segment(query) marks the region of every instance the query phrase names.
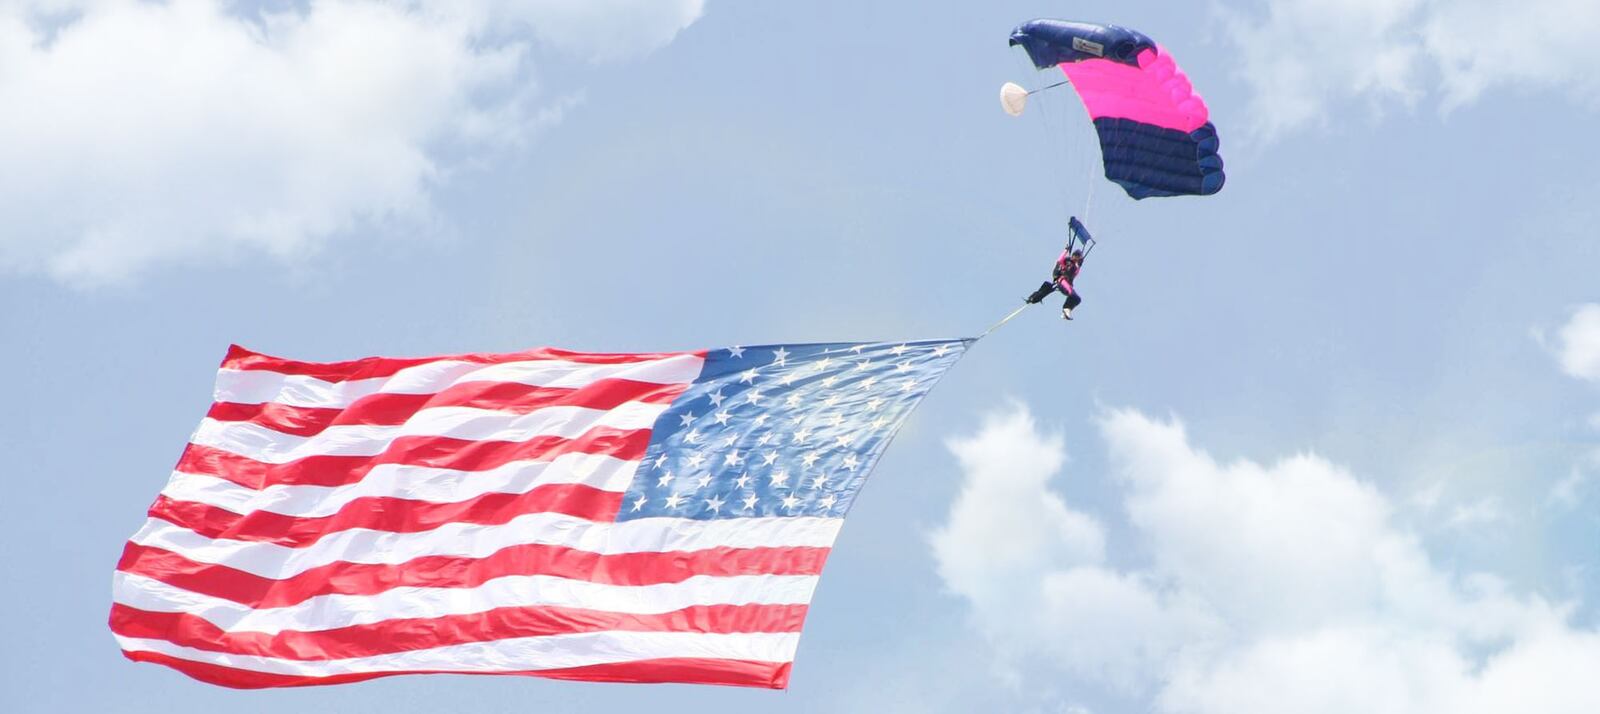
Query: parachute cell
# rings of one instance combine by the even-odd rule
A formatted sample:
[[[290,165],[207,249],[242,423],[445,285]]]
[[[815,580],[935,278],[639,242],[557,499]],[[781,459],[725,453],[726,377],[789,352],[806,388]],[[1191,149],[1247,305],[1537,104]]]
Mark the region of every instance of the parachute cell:
[[[1176,62],[1158,45],[1142,33],[1117,26],[1039,19],[1021,25],[1011,33],[1010,44],[1022,47],[1038,69],[1060,66],[1078,92],[1096,128],[1101,146],[1106,177],[1122,186],[1136,200],[1152,196],[1207,195],[1220,191],[1225,179],[1217,134],[1209,119],[1208,109]]]

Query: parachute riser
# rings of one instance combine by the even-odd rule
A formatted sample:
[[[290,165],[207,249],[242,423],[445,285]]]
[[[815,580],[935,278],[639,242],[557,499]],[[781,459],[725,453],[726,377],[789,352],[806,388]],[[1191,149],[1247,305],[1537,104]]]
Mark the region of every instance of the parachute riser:
[[[1085,261],[1097,243],[1082,222],[1073,215],[1069,220],[1069,240],[1068,247],[1069,251],[1081,244]]]

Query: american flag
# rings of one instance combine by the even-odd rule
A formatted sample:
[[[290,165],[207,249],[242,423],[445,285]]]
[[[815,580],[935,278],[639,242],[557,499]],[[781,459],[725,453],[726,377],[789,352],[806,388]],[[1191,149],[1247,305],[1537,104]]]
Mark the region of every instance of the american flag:
[[[116,567],[110,625],[126,657],[166,665],[205,682],[247,688],[331,684],[405,673],[514,674],[597,681],[706,683],[786,688],[806,611],[845,514],[880,455],[913,408],[972,341],[927,340],[903,343],[767,345],[680,353],[600,354],[543,349],[517,353],[314,363],[275,358],[233,346],[218,372],[213,404]]]

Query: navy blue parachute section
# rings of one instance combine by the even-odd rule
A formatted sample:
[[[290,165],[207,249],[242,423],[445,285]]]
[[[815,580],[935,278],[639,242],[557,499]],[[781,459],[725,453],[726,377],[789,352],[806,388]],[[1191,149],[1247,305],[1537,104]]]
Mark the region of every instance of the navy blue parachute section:
[[[1170,55],[1145,34],[1115,26],[1053,20],[1033,20],[1018,27],[1011,33],[1010,44],[1023,47],[1037,68],[1061,67],[1082,99],[1098,132],[1107,178],[1120,185],[1136,200],[1152,196],[1207,195],[1219,192],[1225,180],[1217,133],[1205,104]]]
[[[1214,126],[1208,122],[1190,133],[1119,118],[1100,118],[1093,120],[1098,133],[1107,178],[1122,186],[1128,195],[1136,199],[1185,195],[1210,195],[1220,190],[1225,180],[1222,157],[1217,153],[1219,143]]]
[[[1023,47],[1037,68],[1046,69],[1063,63],[1092,59],[1106,59],[1137,67],[1137,56],[1143,49],[1155,47],[1154,41],[1142,33],[1119,26],[1041,19],[1019,25],[1012,33],[1010,45]]]

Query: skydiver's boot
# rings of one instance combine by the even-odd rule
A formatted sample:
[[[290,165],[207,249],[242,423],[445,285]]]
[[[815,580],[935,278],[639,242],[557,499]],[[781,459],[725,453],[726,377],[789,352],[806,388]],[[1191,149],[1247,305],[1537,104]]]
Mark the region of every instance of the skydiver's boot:
[[[1062,310],[1062,315],[1063,319],[1068,320],[1072,320],[1071,314],[1073,309],[1064,307]]]
[[[1054,290],[1054,284],[1046,282],[1037,290],[1024,299],[1026,304],[1036,304],[1040,302]]]

